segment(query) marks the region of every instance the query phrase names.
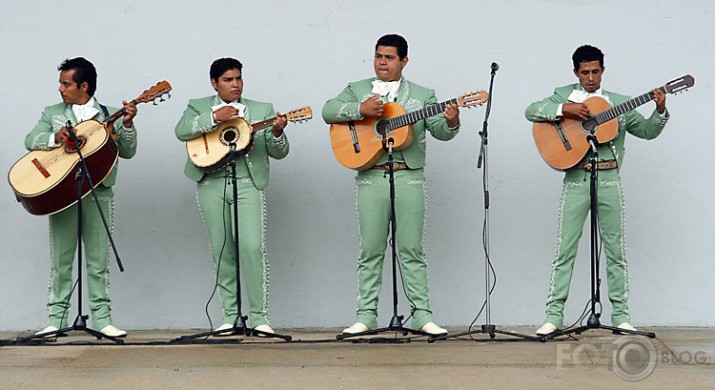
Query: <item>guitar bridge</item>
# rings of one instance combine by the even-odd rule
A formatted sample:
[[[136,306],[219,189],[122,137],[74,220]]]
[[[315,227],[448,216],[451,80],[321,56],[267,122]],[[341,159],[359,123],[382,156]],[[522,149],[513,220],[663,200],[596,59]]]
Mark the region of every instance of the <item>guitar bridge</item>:
[[[567,151],[571,151],[572,147],[564,131],[559,122],[554,122],[558,134],[560,138],[562,143]]]

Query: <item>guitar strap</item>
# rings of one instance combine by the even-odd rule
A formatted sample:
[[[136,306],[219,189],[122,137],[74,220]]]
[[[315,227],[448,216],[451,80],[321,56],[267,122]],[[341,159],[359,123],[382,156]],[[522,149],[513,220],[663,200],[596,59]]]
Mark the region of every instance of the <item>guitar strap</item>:
[[[109,113],[107,107],[101,104],[99,104],[100,107],[103,113],[105,118],[109,117]]]

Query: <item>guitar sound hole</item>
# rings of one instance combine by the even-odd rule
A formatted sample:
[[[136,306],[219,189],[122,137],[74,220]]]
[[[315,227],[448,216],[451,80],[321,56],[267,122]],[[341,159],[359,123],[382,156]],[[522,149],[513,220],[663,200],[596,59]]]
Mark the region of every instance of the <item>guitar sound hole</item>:
[[[233,127],[225,128],[220,138],[221,141],[224,145],[228,145],[237,141],[238,137],[238,133],[237,129]]]
[[[582,126],[584,130],[589,133],[593,133],[595,132],[597,128],[597,123],[594,117],[586,119],[582,122]]]
[[[378,121],[376,125],[376,129],[377,133],[381,136],[386,134],[386,133],[390,131],[389,127],[389,123],[388,121],[383,119],[383,120]]]

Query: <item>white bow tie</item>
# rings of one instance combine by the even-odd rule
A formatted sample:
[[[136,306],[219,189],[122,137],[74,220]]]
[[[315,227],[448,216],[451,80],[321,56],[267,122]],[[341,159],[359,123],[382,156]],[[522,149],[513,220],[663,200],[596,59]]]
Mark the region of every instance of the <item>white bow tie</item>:
[[[594,96],[602,98],[610,104],[609,97],[599,92],[590,93],[586,91],[578,89],[574,89],[571,93],[568,98],[569,101],[576,103],[582,103],[589,98]]]
[[[402,80],[387,82],[380,80],[374,80],[372,83],[373,86],[372,93],[378,94],[381,96],[388,97],[388,100],[394,100],[397,96],[401,81]]]
[[[214,111],[214,112],[219,109],[226,106],[231,106],[235,108],[238,112],[237,117],[242,118],[246,117],[245,116],[245,110],[246,106],[242,104],[237,101],[236,101],[229,103],[221,102],[221,104],[212,107],[212,111]]]
[[[92,106],[88,105],[73,105],[73,110],[78,121],[81,122],[93,118],[99,111]]]

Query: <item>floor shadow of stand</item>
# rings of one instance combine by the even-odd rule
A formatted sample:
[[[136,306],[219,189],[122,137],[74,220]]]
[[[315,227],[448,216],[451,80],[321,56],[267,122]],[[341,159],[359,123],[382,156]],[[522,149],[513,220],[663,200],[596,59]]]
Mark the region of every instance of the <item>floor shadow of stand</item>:
[[[236,148],[241,134],[238,132],[226,131],[221,136],[221,141],[230,147],[227,164],[230,168],[230,176],[233,189],[232,194],[233,207],[234,249],[236,257],[236,263],[235,267],[236,277],[236,297],[237,317],[232,328],[217,330],[190,335],[185,335],[170,341],[170,343],[178,344],[185,343],[189,344],[206,343],[216,343],[219,341],[206,339],[211,336],[253,336],[271,338],[279,338],[285,341],[292,341],[292,336],[258,330],[246,327],[247,316],[242,315],[242,306],[240,274],[239,240],[238,217],[238,194],[236,170],[236,159],[238,155]],[[253,137],[249,131],[248,137]]]
[[[68,121],[66,127],[69,134],[69,141],[67,145],[62,147],[74,148],[78,156],[78,162],[75,174],[77,201],[77,287],[77,306],[78,314],[75,319],[72,326],[63,328],[53,331],[26,337],[18,337],[14,343],[19,344],[31,343],[35,344],[55,341],[57,337],[64,337],[70,332],[77,331],[86,333],[99,339],[105,338],[119,344],[124,344],[123,338],[106,335],[87,326],[88,315],[83,315],[82,290],[82,266],[83,208],[82,199],[85,191],[91,192],[103,223],[116,259],[120,272],[125,271],[117,252],[110,230],[96,194],[94,190],[95,186],[83,155],[81,151],[84,141],[78,138],[70,121]],[[116,116],[124,111],[119,111]]]

